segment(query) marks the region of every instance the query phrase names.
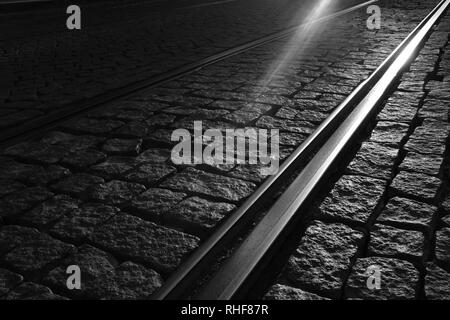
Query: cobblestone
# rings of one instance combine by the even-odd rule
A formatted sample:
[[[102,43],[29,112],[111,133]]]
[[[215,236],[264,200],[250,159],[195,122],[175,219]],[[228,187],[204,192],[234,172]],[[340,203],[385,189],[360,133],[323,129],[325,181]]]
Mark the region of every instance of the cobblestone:
[[[57,195],[52,198],[40,204],[36,207],[30,211],[20,216],[18,220],[22,223],[35,227],[42,228],[48,226],[63,217],[78,209],[80,201],[74,199],[68,196],[64,195]]]
[[[438,84],[440,85],[433,87],[429,93],[429,98],[436,99],[446,100],[450,100],[450,93],[448,89],[449,82],[446,81]]]
[[[329,300],[318,295],[303,291],[303,290],[284,285],[277,284],[272,286],[263,299],[272,300]]]
[[[408,151],[411,151],[423,154],[443,155],[445,151],[445,146],[446,145],[441,142],[436,141],[432,140],[428,141],[424,141],[419,139],[415,139],[413,135],[412,138],[409,139],[404,148]]]
[[[59,161],[65,154],[65,149],[61,147],[57,146],[50,145],[45,143],[36,143],[25,142],[12,146],[8,148],[4,151],[4,154],[20,158],[27,160],[31,160],[46,164],[53,164]]]
[[[140,183],[146,185],[153,185],[159,181],[163,178],[175,172],[176,172],[176,168],[165,164],[144,164],[133,170],[126,175],[125,178],[130,181]]]
[[[274,118],[269,116],[263,116],[256,122],[256,126],[263,128],[283,130],[285,131],[304,134],[311,134],[315,126],[312,124],[306,121],[293,120],[283,119]]]
[[[63,266],[51,270],[44,280],[45,283],[62,291],[68,296],[88,298],[93,299],[146,299],[157,289],[161,286],[163,280],[159,274],[153,270],[128,261],[124,262],[119,265],[115,259],[104,252],[88,245],[84,245],[78,248],[78,252],[64,260]],[[78,265],[83,275],[83,282],[81,290],[67,290],[66,283],[67,277],[65,265]]]
[[[425,277],[425,295],[428,300],[450,300],[450,280],[449,273],[444,270],[440,268],[434,263],[429,263],[427,266],[427,273]]]
[[[118,178],[122,176],[133,169],[137,164],[135,158],[131,157],[110,157],[105,161],[90,167],[90,170],[92,173],[102,177],[105,179],[111,179]]]
[[[52,185],[52,188],[61,192],[71,195],[75,196],[79,196],[88,192],[88,189],[94,185],[104,183],[104,179],[100,177],[88,174],[82,173],[72,175],[65,179]]]
[[[405,158],[402,162],[399,167],[400,170],[416,172],[426,174],[432,176],[438,177],[440,172],[441,164],[442,166],[443,157],[438,155],[425,155],[417,153],[411,152]]]
[[[436,256],[438,260],[444,263],[449,264],[450,264],[450,248],[449,244],[450,238],[450,228],[444,228],[436,232]]]
[[[169,272],[174,270],[184,256],[185,256],[198,245],[198,238],[142,220],[138,218],[123,214],[119,214],[102,226],[94,230],[90,237],[91,241],[107,251],[122,257],[128,258],[134,261],[147,263],[160,272]]]
[[[426,204],[405,198],[397,197],[393,197],[388,203],[376,221],[399,228],[410,229],[410,228],[429,232],[432,227],[433,219],[437,211],[436,207]]]
[[[448,122],[449,118],[449,111],[448,109],[442,101],[438,100],[427,100],[419,111],[419,113],[418,114],[420,118],[425,119],[434,119],[438,121],[444,122]]]
[[[293,283],[307,290],[334,298],[339,298],[342,287],[351,267],[351,262],[357,253],[362,242],[363,238],[363,234],[342,224],[326,224],[319,222],[314,222],[307,230],[302,241],[293,256],[291,256],[284,272],[285,276]]]
[[[13,180],[1,179],[0,182],[0,197],[3,197],[14,192],[24,189],[26,186],[23,184],[19,182]]]
[[[105,139],[97,136],[87,135],[76,135],[70,134],[66,132],[60,131],[51,131],[43,136],[41,140],[42,143],[46,144],[60,147],[72,153],[76,153],[88,149],[93,149],[101,143]]]
[[[269,111],[271,108],[270,106],[261,104],[256,104],[258,105],[253,105],[247,106],[239,110],[234,111],[227,115],[223,118],[235,124],[242,125],[246,125],[259,118],[263,114]]]
[[[148,149],[140,154],[136,159],[137,163],[162,163],[166,161],[167,161],[170,156],[170,150],[166,149],[162,149],[152,148],[153,149]]]
[[[30,282],[26,282],[11,290],[3,299],[10,300],[66,300],[67,298],[54,294],[49,288],[35,283]]]
[[[103,153],[96,150],[82,150],[84,151],[72,152],[67,155],[62,159],[61,163],[70,167],[74,167],[78,169],[85,168],[98,163],[106,159],[106,155]]]
[[[372,133],[370,140],[393,148],[398,148],[403,140],[405,139],[408,129],[408,125],[401,123],[385,121],[380,121],[375,128]]]
[[[62,126],[69,131],[73,131],[75,133],[98,134],[103,134],[108,133],[124,125],[124,122],[112,120],[99,120],[87,118],[83,117],[72,121]]]
[[[379,120],[391,122],[401,122],[406,124],[410,124],[413,120],[417,112],[417,107],[415,106],[404,105],[404,103],[402,102],[398,104],[391,102],[391,100],[388,100],[388,103],[383,107],[382,111],[378,114],[377,119]]]
[[[425,241],[423,233],[416,231],[412,231],[400,229],[388,226],[379,225],[375,225],[371,231],[371,235],[368,250],[369,255],[377,255],[398,258],[404,258],[421,259],[424,253],[424,241]]]
[[[0,254],[4,254],[3,259],[6,264],[21,272],[32,276],[41,271],[51,263],[56,261],[74,250],[73,246],[52,238],[46,234],[37,232],[37,230],[28,228],[11,226],[4,226],[0,231]]]
[[[383,194],[385,186],[382,180],[359,176],[343,176],[336,184],[329,196],[327,196],[320,206],[318,214],[319,217],[362,223],[367,223],[371,217],[374,210],[377,206]]]
[[[410,173],[405,171],[401,171],[395,178],[391,184],[391,188],[393,192],[403,196],[416,198],[420,200],[433,201],[435,198],[441,185],[441,181],[437,178],[423,174],[417,173]]]
[[[17,187],[17,181],[14,181],[14,179],[19,180],[28,184],[33,185],[45,185],[52,181],[66,177],[70,174],[69,170],[60,166],[52,165],[45,167],[40,166],[36,165],[32,165],[20,164],[9,159],[1,165],[4,165],[1,171],[2,177],[4,177],[3,181],[10,180],[11,178],[11,184],[7,184],[2,186],[5,190],[9,190],[11,188]]]
[[[139,154],[141,147],[142,143],[142,139],[120,139],[114,138],[116,139],[111,139],[106,141],[102,148],[102,151],[109,154],[130,155],[135,155]]]
[[[425,120],[421,126],[417,127],[413,133],[410,138],[416,140],[421,140],[425,144],[432,141],[440,143],[445,145],[445,143],[448,137],[450,128],[449,124],[445,122],[436,121],[432,120],[431,121]]]
[[[35,170],[37,170],[38,166],[34,165],[19,163],[10,158],[3,157],[5,158],[1,158],[1,163],[0,172],[3,179],[19,180],[25,183],[29,176],[32,175]]]
[[[4,198],[0,200],[0,216],[5,217],[10,217],[15,216],[31,208],[39,203],[49,198],[53,195],[51,192],[44,188],[40,187],[30,187],[5,196]]]
[[[92,199],[107,203],[109,204],[118,205],[126,203],[134,197],[146,190],[145,186],[137,183],[132,183],[118,180],[114,180],[103,184],[99,184],[92,188],[90,195]]]
[[[6,294],[12,289],[18,285],[23,281],[23,277],[20,275],[9,271],[5,269],[0,269],[0,298]]]
[[[255,188],[255,184],[234,178],[223,177],[219,175],[207,173],[193,168],[187,168],[186,170],[173,176],[160,185],[164,187],[184,192],[193,192],[212,197],[215,197],[230,201],[240,201],[250,195]]]
[[[176,206],[179,207],[179,203],[187,196],[185,193],[178,192],[174,192],[166,189],[156,188],[150,188],[145,192],[138,196],[133,199],[130,206],[144,217],[144,218],[152,220],[160,220],[160,216],[168,212],[171,208]]]
[[[32,185],[46,185],[52,182],[66,177],[71,174],[70,170],[58,165],[51,165],[46,168],[40,167],[35,171],[28,177],[27,182]]]
[[[221,220],[232,211],[236,209],[236,206],[228,203],[223,203],[213,202],[197,197],[191,197],[184,200],[164,215],[164,219],[172,225],[175,225],[191,233],[201,235],[206,234]]]
[[[347,168],[350,173],[362,175],[366,175],[370,177],[387,180],[391,179],[393,166],[398,154],[398,150],[380,145],[376,143],[368,142],[364,142],[360,150],[356,155],[354,159]]]
[[[51,227],[50,232],[53,235],[58,238],[67,240],[73,243],[80,243],[88,238],[88,236],[92,233],[96,226],[103,224],[119,212],[117,208],[113,207],[94,203],[95,204],[85,204],[74,210],[72,210],[67,213]]]
[[[450,226],[450,216],[448,215],[443,217],[442,218],[441,220],[445,226]]]

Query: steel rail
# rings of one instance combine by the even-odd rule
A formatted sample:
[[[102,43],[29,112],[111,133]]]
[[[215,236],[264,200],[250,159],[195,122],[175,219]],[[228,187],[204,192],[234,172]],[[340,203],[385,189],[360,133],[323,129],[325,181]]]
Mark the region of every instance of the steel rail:
[[[404,69],[416,55],[436,24],[449,6],[450,0],[443,0],[418,26],[372,75],[382,72],[381,76],[373,85],[370,79],[355,90],[359,91],[370,85],[370,90],[350,112],[312,159],[275,203],[268,212],[219,270],[205,285],[195,299],[227,299],[242,298],[256,280],[257,276],[282,244],[283,236],[307,208],[317,191],[325,182],[336,161],[354,141],[360,131],[376,112],[377,108],[383,100]],[[348,100],[338,109],[342,110],[347,107]],[[358,93],[354,91],[353,96]]]
[[[294,26],[268,35],[202,59],[193,63],[189,63],[164,73],[149,78],[144,80],[135,82],[120,88],[114,89],[94,97],[73,102],[64,106],[59,110],[27,122],[21,125],[2,132],[0,138],[0,147],[6,147],[26,139],[42,134],[42,132],[56,128],[62,122],[81,113],[86,111],[113,101],[126,98],[137,92],[144,92],[169,81],[173,80],[210,65],[252,49],[284,38],[301,28],[306,26],[331,20],[359,9],[379,1],[380,0],[371,0],[323,17]]]

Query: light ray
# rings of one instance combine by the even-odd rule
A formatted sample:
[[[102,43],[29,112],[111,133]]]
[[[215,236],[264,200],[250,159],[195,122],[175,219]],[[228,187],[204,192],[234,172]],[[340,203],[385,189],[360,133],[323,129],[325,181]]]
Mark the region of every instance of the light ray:
[[[305,54],[309,45],[316,37],[323,28],[324,27],[323,22],[319,23],[314,23],[314,21],[331,12],[337,0],[319,0],[314,6],[306,17],[305,22],[292,36],[285,47],[283,49],[280,57],[273,62],[260,82],[259,87],[266,88],[272,80],[285,71],[294,58]],[[301,13],[296,16],[300,17]]]

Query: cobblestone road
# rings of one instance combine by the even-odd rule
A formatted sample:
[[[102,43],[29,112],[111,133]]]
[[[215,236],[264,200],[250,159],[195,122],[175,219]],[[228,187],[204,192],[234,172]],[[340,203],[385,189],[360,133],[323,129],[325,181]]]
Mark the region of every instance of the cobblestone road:
[[[56,13],[52,11],[40,14],[6,14],[0,17],[0,28],[7,31],[0,34],[0,68],[2,75],[0,82],[0,132],[36,118],[43,117],[67,104],[87,98],[149,78],[190,62],[194,62],[232,47],[299,23],[313,1],[301,1],[281,0],[274,3],[268,0],[240,0],[216,5],[167,10],[154,12],[150,9],[106,9],[82,6],[82,30],[67,30],[65,9]],[[341,6],[346,6],[357,1],[345,0]]]
[[[278,41],[212,65],[127,100],[108,105],[68,122],[41,138],[11,146],[2,153],[0,160],[0,298],[12,299],[17,298],[147,298],[154,292],[189,253],[211,233],[215,226],[242,203],[264,180],[256,166],[240,165],[212,166],[208,165],[184,166],[175,165],[170,161],[171,133],[175,128],[192,128],[193,120],[203,120],[204,126],[219,128],[255,127],[280,129],[281,156],[286,157],[374,69],[429,12],[438,1],[410,1],[399,6],[383,6],[383,25],[380,31],[367,31],[365,11],[356,12],[318,27],[295,41]],[[300,299],[320,296],[326,298],[403,298],[448,296],[448,223],[445,198],[447,180],[445,143],[448,133],[448,114],[442,101],[448,100],[448,54],[444,50],[448,42],[448,25],[444,24],[433,35],[419,58],[386,105],[372,134],[344,175],[318,208],[317,219],[311,224],[277,284],[269,292],[267,297]],[[383,289],[374,293],[359,284],[367,265],[380,265],[387,278]],[[82,290],[66,290],[67,265],[78,264],[83,271]],[[269,71],[291,51],[296,53],[286,66],[273,75]]]

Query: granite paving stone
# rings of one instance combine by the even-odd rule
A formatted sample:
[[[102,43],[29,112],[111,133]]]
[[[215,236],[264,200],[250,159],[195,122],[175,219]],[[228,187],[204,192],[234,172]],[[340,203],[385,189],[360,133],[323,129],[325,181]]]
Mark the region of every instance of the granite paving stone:
[[[22,213],[36,205],[44,201],[53,196],[53,193],[45,188],[41,187],[30,187],[22,190],[17,191],[4,197],[0,201],[0,216],[7,217],[11,217],[16,216]]]
[[[201,235],[206,233],[228,214],[237,208],[235,205],[227,203],[213,202],[197,197],[191,197],[182,201],[166,213],[163,218],[170,224],[186,230],[187,232]]]
[[[388,121],[380,121],[372,132],[371,136],[370,141],[376,142],[393,148],[398,148],[402,142],[406,137],[409,127],[408,125],[401,123],[394,122]]]
[[[328,300],[328,299],[312,293],[307,292],[297,288],[291,287],[286,285],[276,284],[271,287],[264,297],[264,299],[269,300]]]
[[[53,293],[51,289],[45,286],[31,282],[25,282],[12,290],[4,297],[1,299],[12,300],[67,300],[67,298]]]
[[[0,268],[0,298],[6,294],[12,289],[18,285],[22,282],[24,278],[20,275],[7,270],[2,268]]]
[[[357,154],[347,168],[350,173],[369,176],[370,177],[387,180],[391,178],[393,167],[398,156],[398,149],[386,147],[377,143],[369,142],[364,142]]]
[[[345,175],[337,182],[330,193],[320,205],[317,214],[318,217],[323,218],[355,222],[364,224],[368,222],[381,199],[383,195],[385,187],[385,181],[361,176]]]
[[[56,183],[51,186],[53,190],[75,196],[79,196],[88,192],[88,189],[98,184],[104,183],[104,179],[100,177],[94,175],[83,173],[78,173],[70,176]]]
[[[6,253],[2,258],[7,265],[23,273],[33,276],[40,272],[51,263],[56,261],[75,250],[73,246],[55,239],[44,233],[40,233],[35,229],[11,226],[4,226],[0,231],[0,252]]]
[[[74,243],[79,243],[87,239],[87,237],[91,234],[95,227],[104,223],[110,219],[119,212],[119,209],[115,207],[101,204],[91,203],[86,203],[73,210],[66,212],[63,217],[56,222],[49,231],[51,234],[60,239],[64,239],[69,242]]]
[[[443,161],[443,157],[439,155],[429,155],[412,152],[409,152],[402,162],[399,167],[400,170],[412,172],[416,172],[425,174],[436,177],[439,177],[441,166]]]
[[[378,222],[400,228],[407,229],[415,229],[429,232],[431,229],[433,224],[433,220],[437,212],[437,207],[421,202],[405,198],[395,197],[390,200],[377,219]]]
[[[370,233],[370,240],[368,248],[368,254],[388,257],[399,258],[421,259],[424,253],[424,244],[425,240],[423,232],[400,229],[389,226],[380,225],[376,224],[372,229]]]
[[[449,244],[450,238],[450,228],[444,228],[442,229],[437,231],[436,234],[436,246],[435,250],[436,258],[443,263],[448,264],[450,264],[450,248]]]
[[[176,174],[161,184],[161,187],[168,188],[183,192],[192,192],[212,197],[215,197],[234,202],[240,201],[249,196],[256,186],[253,183],[242,180],[231,178],[209,173],[192,168],[188,168],[180,173]]]
[[[133,182],[140,183],[146,185],[152,185],[156,183],[165,177],[175,172],[176,172],[176,168],[172,166],[165,164],[145,164],[140,166],[128,173],[125,177],[126,180]]]
[[[119,264],[113,257],[102,251],[89,245],[84,245],[79,247],[77,252],[64,260],[61,266],[51,270],[45,278],[44,282],[53,287],[65,292],[67,296],[78,298],[103,299],[147,299],[157,289],[161,286],[163,281],[161,276],[154,270],[146,268],[141,265],[128,261]],[[67,290],[66,283],[67,278],[66,269],[67,265],[79,265],[82,276],[82,283],[81,290]]]
[[[450,274],[438,266],[434,263],[428,263],[426,270],[425,283],[424,287],[426,298],[429,300],[450,300]]]
[[[159,188],[149,188],[148,190],[133,199],[132,200],[130,205],[132,209],[130,210],[136,211],[136,213],[141,215],[144,219],[157,220],[162,219],[159,217],[168,212],[171,208],[176,206],[179,207],[179,203],[188,195],[181,192],[174,192],[170,190]]]
[[[358,252],[364,238],[363,233],[353,229],[343,224],[325,224],[316,220],[307,230],[299,246],[295,252],[290,258],[285,268],[284,274],[292,283],[312,292],[333,298],[339,298],[343,284],[351,268],[351,263]]]
[[[73,198],[69,196],[63,195],[57,195],[40,204],[31,210],[20,216],[18,219],[23,224],[39,228],[45,227],[55,222],[66,215],[78,209],[80,201]]]
[[[420,173],[413,173],[405,171],[401,171],[394,179],[390,187],[393,193],[397,194],[401,196],[411,197],[419,200],[431,202],[436,198],[439,189],[441,185],[441,180],[435,177]]]
[[[141,184],[117,180],[113,180],[106,183],[96,185],[91,189],[90,196],[92,199],[114,205],[118,205],[126,203],[134,197],[142,193],[147,189]]]
[[[133,216],[125,214],[118,214],[103,225],[95,229],[93,233],[89,237],[92,242],[107,251],[119,256],[130,259],[133,261],[146,263],[153,267],[157,271],[166,273],[174,270],[179,264],[182,258],[188,254],[198,246],[199,240],[198,238],[175,230],[154,224]]]

